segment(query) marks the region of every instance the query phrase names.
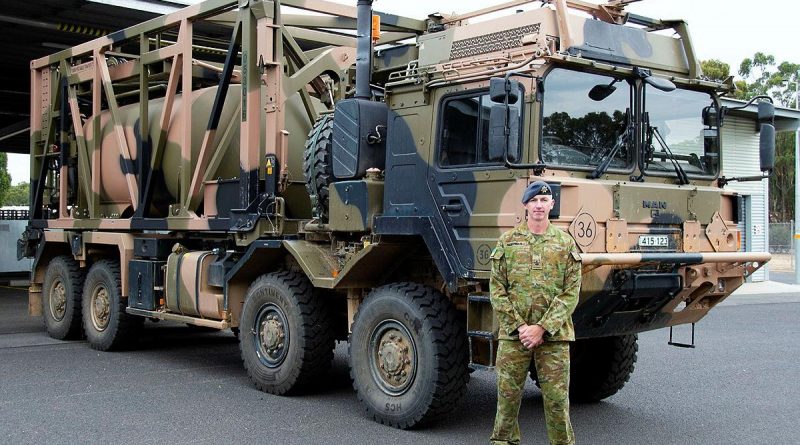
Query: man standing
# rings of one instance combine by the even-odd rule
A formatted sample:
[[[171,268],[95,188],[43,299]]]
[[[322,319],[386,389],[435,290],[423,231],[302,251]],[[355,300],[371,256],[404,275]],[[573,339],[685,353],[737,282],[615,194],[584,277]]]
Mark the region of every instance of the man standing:
[[[492,271],[490,281],[491,302],[497,316],[500,327],[496,366],[498,385],[497,411],[491,440],[491,444],[520,444],[520,435],[518,417],[522,393],[532,358],[534,362],[543,398],[548,437],[551,444],[575,444],[575,439],[569,416],[569,387],[570,361],[569,342],[575,339],[574,329],[571,316],[578,302],[581,279],[581,265],[574,255],[577,251],[573,237],[549,223],[549,213],[555,204],[549,185],[542,181],[535,181],[526,188],[521,201],[527,212],[527,221],[502,235],[492,254]]]

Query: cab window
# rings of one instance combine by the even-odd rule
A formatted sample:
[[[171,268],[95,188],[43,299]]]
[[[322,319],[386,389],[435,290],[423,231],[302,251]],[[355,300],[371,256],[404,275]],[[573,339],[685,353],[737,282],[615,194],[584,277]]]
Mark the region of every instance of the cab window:
[[[492,103],[486,90],[479,93],[462,94],[445,97],[442,103],[440,118],[440,129],[438,157],[438,164],[443,167],[469,166],[480,165],[501,165],[502,161],[490,160],[488,143],[490,110]],[[511,106],[511,115],[521,120],[522,114],[520,104],[524,101],[520,100],[515,104]]]
[[[625,81],[608,76],[557,68],[549,72],[544,81],[542,130],[540,138],[540,158],[546,165],[580,169],[593,169],[610,157],[609,170],[632,170],[634,160],[632,138],[626,134],[631,106],[632,87]],[[594,90],[604,90],[607,94],[589,94]]]

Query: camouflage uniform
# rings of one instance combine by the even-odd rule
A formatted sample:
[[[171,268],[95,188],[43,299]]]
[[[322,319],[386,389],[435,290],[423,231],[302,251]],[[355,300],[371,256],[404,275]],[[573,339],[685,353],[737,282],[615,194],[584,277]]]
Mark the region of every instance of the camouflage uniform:
[[[497,359],[498,399],[497,413],[491,440],[492,444],[518,444],[520,440],[518,417],[522,392],[532,358],[535,364],[543,398],[548,436],[551,444],[574,444],[575,440],[569,416],[569,344],[575,337],[571,316],[577,304],[581,279],[581,265],[572,254],[576,251],[575,241],[567,234],[550,223],[544,235],[537,235],[530,232],[525,222],[502,235],[492,254],[492,271],[490,283],[491,301],[500,325]],[[531,350],[523,346],[518,337],[517,328],[524,324],[540,324],[546,331],[543,344]]]

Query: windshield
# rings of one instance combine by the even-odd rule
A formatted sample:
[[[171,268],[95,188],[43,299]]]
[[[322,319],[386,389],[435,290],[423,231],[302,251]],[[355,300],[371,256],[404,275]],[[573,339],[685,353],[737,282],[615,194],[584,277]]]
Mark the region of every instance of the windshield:
[[[632,151],[627,142],[621,139],[626,132],[627,116],[631,101],[631,87],[624,81],[615,84],[606,90],[609,95],[599,100],[590,98],[589,93],[597,85],[610,85],[616,81],[613,77],[558,68],[549,72],[544,82],[542,134],[540,142],[540,158],[547,165],[593,170],[602,163],[607,162],[608,168],[620,170],[632,167]]]
[[[719,142],[717,125],[705,126],[703,122],[703,111],[705,107],[717,108],[713,99],[708,93],[679,89],[669,92],[664,92],[647,86],[646,93],[646,109],[649,120],[649,128],[645,128],[646,133],[644,166],[648,174],[667,174],[671,176],[675,174],[675,168],[668,152],[672,152],[674,159],[688,175],[715,176],[719,168]]]

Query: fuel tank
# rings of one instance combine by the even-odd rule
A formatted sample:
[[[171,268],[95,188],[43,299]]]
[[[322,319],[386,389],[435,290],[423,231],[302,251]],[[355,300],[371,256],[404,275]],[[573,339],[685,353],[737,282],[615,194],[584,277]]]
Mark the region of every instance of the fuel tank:
[[[163,130],[166,135],[166,144],[160,161],[154,167],[153,204],[165,206],[178,201],[181,194],[180,185],[182,121],[185,113],[191,113],[191,148],[192,166],[196,162],[218,87],[210,87],[193,91],[188,102],[182,94],[177,95],[173,104],[168,128],[162,129],[159,125],[164,104],[164,98],[151,100],[148,107],[149,137],[152,144]],[[125,176],[126,172],[136,173],[138,156],[137,143],[140,137],[140,108],[137,103],[119,107],[118,119],[133,162],[126,162],[121,154],[119,142],[110,111],[103,111],[99,117],[99,145],[95,135],[95,119],[89,118],[84,126],[89,151],[100,149],[100,198],[102,204],[116,204],[121,210],[131,204]],[[239,166],[241,86],[234,84],[229,87],[212,148],[219,144],[229,127],[232,134],[224,147],[221,162],[208,178],[221,180],[239,178]],[[289,154],[288,165],[291,178],[303,178],[302,165],[303,148],[306,136],[312,124],[305,111],[299,94],[295,94],[286,101],[285,118],[286,128],[289,133]],[[297,184],[291,183],[287,192],[293,199],[287,201],[287,206],[296,214],[311,213],[302,182]],[[319,110],[323,107],[317,99],[312,98],[312,105]],[[264,124],[264,117],[262,113],[262,128]]]

